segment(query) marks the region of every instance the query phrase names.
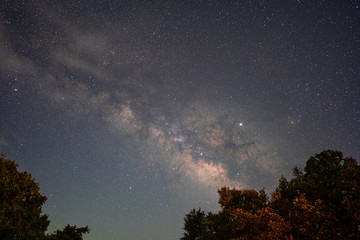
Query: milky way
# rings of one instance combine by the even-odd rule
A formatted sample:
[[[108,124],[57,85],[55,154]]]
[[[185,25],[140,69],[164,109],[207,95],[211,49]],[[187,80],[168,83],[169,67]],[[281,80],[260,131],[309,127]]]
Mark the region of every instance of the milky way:
[[[85,1],[75,2],[29,1],[23,2],[14,0],[1,3],[0,46],[0,151],[8,152],[8,158],[18,161],[21,169],[29,172],[35,177],[48,200],[43,211],[51,216],[50,232],[67,224],[88,225],[93,230],[85,239],[180,239],[184,215],[194,208],[217,211],[217,189],[224,186],[273,190],[280,175],[290,176],[293,166],[303,167],[308,157],[325,149],[339,149],[347,156],[360,157],[360,31],[359,27],[360,15],[359,1],[286,1],[229,1],[225,3],[212,1],[187,2],[163,1]]]

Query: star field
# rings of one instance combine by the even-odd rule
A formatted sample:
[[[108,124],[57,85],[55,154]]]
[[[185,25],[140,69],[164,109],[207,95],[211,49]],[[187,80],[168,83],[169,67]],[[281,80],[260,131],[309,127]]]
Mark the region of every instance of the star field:
[[[360,159],[360,16],[359,1],[94,1],[32,1],[4,0],[0,7],[0,150],[6,152],[9,158],[18,162],[21,169],[30,172],[39,183],[42,191],[48,198],[43,210],[51,217],[50,232],[69,224],[80,226],[89,225],[91,232],[84,239],[145,239],[168,240],[181,238],[184,215],[194,208],[217,211],[217,189],[224,186],[273,190],[280,175],[289,176],[293,167],[303,167],[309,156],[327,149],[341,150],[345,155]]]

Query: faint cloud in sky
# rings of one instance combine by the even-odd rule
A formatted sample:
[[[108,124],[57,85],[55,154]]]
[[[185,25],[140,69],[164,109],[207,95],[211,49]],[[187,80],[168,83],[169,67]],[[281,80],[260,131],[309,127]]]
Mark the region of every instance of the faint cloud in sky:
[[[8,144],[4,137],[0,135],[0,145],[7,146]]]

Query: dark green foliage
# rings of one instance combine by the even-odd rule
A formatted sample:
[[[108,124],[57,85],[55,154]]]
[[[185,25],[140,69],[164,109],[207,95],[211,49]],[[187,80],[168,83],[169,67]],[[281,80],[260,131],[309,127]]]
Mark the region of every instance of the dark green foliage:
[[[198,210],[192,209],[190,213],[185,216],[184,221],[184,228],[185,232],[180,240],[215,240],[219,239],[224,240],[231,240],[231,219],[229,215],[221,213],[217,214],[210,213],[206,213],[200,209]]]
[[[185,216],[184,221],[184,227],[185,233],[181,240],[187,240],[198,239],[202,233],[206,232],[206,226],[204,223],[206,219],[206,213],[200,209],[198,210],[193,209],[193,210],[189,211],[191,212]]]
[[[82,235],[89,232],[89,227],[79,227],[67,225],[63,230],[58,230],[50,235],[46,235],[45,233],[50,222],[47,215],[42,215],[42,206],[47,199],[41,192],[38,184],[30,174],[18,171],[18,164],[6,158],[6,154],[3,152],[0,156],[0,239],[3,240],[82,240]]]
[[[62,230],[58,230],[51,234],[47,237],[47,240],[80,240],[84,239],[82,237],[83,234],[89,233],[90,229],[86,226],[87,227],[79,227],[67,225]]]
[[[18,166],[15,162],[8,159],[6,159],[6,154],[0,154],[0,239],[4,240],[11,239],[21,239],[36,240],[43,239],[49,223],[48,216],[41,214],[42,210],[42,205],[46,202],[46,197],[41,194],[39,186],[31,176],[31,175],[25,172],[19,172],[17,168]]]
[[[222,211],[217,214],[209,213],[207,215],[206,221],[203,223],[208,226],[208,230],[205,233],[201,234],[201,238],[198,239],[202,240],[208,240],[206,239],[213,240],[230,240],[232,237],[232,229],[233,225],[231,216],[229,215],[227,211]]]
[[[338,151],[327,150],[315,155],[308,160],[304,169],[294,168],[292,179],[280,178],[278,187],[269,200],[264,191],[230,189],[225,186],[219,190],[219,200],[222,210],[215,214],[202,212],[200,217],[193,222],[194,218],[185,218],[187,226],[193,226],[191,231],[197,233],[189,238],[181,238],[186,239],[238,240],[253,239],[261,240],[266,239],[317,239],[321,240],[330,239],[360,239],[360,167],[354,158],[344,158],[342,153]],[[190,228],[184,228],[186,232]],[[198,228],[195,226],[203,226]]]
[[[307,200],[313,204],[318,200],[322,200],[323,204],[322,209],[326,209],[326,219],[320,219],[318,223],[314,226],[316,231],[323,232],[323,239],[360,239],[360,234],[359,230],[360,222],[360,167],[355,159],[351,158],[344,158],[342,152],[329,150],[311,157],[307,162],[303,171],[299,169],[294,169],[294,178],[288,181],[284,178],[280,179],[277,190],[288,203],[291,203],[295,197],[305,194]]]

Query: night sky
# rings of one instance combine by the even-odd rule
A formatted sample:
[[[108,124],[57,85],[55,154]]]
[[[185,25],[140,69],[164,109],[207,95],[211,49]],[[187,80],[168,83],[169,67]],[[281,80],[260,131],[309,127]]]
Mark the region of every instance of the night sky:
[[[221,186],[274,190],[281,175],[289,177],[294,166],[303,167],[310,156],[327,149],[340,150],[346,155],[360,160],[360,1],[352,0],[326,1],[298,0],[276,1],[96,1],[34,1],[0,0],[0,151],[7,152],[9,158],[18,162],[21,170],[30,172],[48,199],[42,210],[51,217],[50,232],[68,225],[89,226],[92,231],[84,239],[159,240],[179,239],[183,231],[183,217],[193,208],[215,211],[219,210],[217,191]]]

